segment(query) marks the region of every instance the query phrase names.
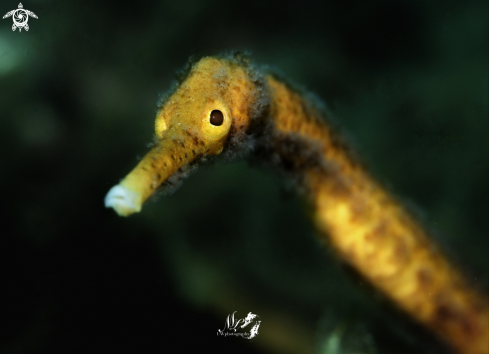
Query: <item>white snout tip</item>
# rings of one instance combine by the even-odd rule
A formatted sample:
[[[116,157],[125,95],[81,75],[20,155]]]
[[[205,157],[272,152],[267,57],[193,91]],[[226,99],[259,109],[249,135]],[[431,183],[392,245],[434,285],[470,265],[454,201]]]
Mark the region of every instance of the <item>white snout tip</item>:
[[[141,206],[138,202],[138,195],[134,192],[123,186],[119,185],[116,185],[110,189],[106,196],[104,201],[107,208],[112,208],[116,211],[119,216],[128,216],[132,214],[141,210]]]

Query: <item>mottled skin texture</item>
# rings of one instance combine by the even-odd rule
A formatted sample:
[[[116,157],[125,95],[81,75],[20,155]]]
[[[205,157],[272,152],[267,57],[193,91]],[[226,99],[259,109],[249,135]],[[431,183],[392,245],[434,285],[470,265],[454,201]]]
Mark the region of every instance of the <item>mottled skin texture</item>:
[[[235,63],[226,64],[216,59],[208,59],[197,63],[186,79],[166,101],[164,105],[157,114],[155,125],[155,146],[129,175],[120,184],[135,192],[138,196],[139,208],[165,180],[183,166],[202,156],[217,155],[223,150],[224,145],[232,126],[235,131],[244,132],[248,129],[252,118],[249,102],[257,98],[253,93],[256,87],[250,80],[246,72]],[[224,116],[224,123],[220,126],[213,126],[209,121],[209,114],[216,109],[220,110]],[[128,215],[133,212],[122,212],[124,216]]]
[[[298,185],[312,206],[314,222],[321,236],[336,250],[340,257],[405,312],[433,331],[458,352],[469,354],[489,354],[489,308],[487,298],[469,287],[461,274],[431,242],[420,224],[388,193],[370,177],[324,120],[322,111],[303,95],[272,75],[260,74],[242,58],[204,58],[194,65],[186,78],[165,102],[157,115],[155,126],[157,144],[140,163],[120,184],[137,194],[139,206],[133,211],[115,210],[125,216],[140,209],[143,202],[170,176],[186,164],[197,162],[201,156],[216,155],[250,143],[244,137],[252,135],[255,140],[254,155],[283,170],[298,181]],[[209,123],[209,113],[215,109],[222,110],[225,122],[217,128]]]
[[[278,136],[298,133],[320,150],[323,160],[302,169],[307,196],[312,204],[315,223],[321,234],[338,252],[340,256],[378,289],[414,318],[437,333],[461,353],[489,353],[489,314],[487,298],[470,289],[459,271],[452,266],[443,255],[430,241],[420,224],[413,219],[400,204],[369,176],[361,165],[355,162],[343,145],[323,122],[316,117],[320,114],[312,109],[307,110],[307,103],[302,102],[302,97],[276,80],[268,79],[271,90],[271,113]],[[300,156],[292,165],[305,165]],[[283,159],[295,159],[284,155]],[[277,147],[278,152],[284,147]],[[276,144],[282,143],[278,138]]]

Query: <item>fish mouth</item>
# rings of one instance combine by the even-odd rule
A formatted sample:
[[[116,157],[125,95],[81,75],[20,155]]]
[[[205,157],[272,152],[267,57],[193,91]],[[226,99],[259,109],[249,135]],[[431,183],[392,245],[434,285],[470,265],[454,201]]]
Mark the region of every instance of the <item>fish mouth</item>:
[[[118,215],[123,216],[128,216],[132,214],[141,210],[141,203],[137,203],[139,199],[137,193],[133,191],[122,185],[114,185],[109,191],[104,200],[105,206],[107,208],[112,208],[116,211]]]
[[[180,139],[169,139],[160,142],[148,152],[133,170],[118,184],[111,188],[104,199],[105,207],[114,209],[118,215],[126,217],[134,213],[141,211],[143,203],[157,190],[159,186],[177,171],[184,166],[194,161],[197,156],[201,154],[200,149],[196,147],[188,149],[190,143]]]

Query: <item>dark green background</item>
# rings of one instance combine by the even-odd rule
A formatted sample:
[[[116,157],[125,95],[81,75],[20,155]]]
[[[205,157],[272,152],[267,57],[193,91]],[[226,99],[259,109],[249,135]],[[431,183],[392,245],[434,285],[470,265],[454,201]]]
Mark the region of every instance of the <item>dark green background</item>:
[[[371,354],[361,342],[374,341],[378,353],[445,353],[439,344],[395,311],[364,283],[346,270],[325,245],[317,243],[302,204],[274,173],[251,168],[244,162],[200,168],[175,195],[145,204],[142,213],[123,220],[102,205],[106,192],[132,169],[151,141],[157,96],[169,88],[174,74],[192,54],[210,55],[231,49],[252,50],[254,61],[281,69],[288,77],[323,98],[337,123],[379,180],[395,192],[432,231],[433,237],[478,287],[488,290],[488,248],[488,1],[348,1],[246,2],[196,1],[29,1],[22,4],[40,18],[29,20],[29,32],[11,31],[12,18],[0,20],[0,184],[1,188],[0,269],[0,353],[129,353],[198,352],[269,353],[306,352],[307,348],[287,351],[265,339],[275,330],[279,343],[286,339],[281,326],[294,333],[286,338],[318,349],[343,322],[349,325],[344,347]],[[228,314],[236,309],[239,319],[251,311],[261,316],[260,335],[251,344],[239,338],[216,338]],[[1,1],[0,15],[18,7],[16,1]]]

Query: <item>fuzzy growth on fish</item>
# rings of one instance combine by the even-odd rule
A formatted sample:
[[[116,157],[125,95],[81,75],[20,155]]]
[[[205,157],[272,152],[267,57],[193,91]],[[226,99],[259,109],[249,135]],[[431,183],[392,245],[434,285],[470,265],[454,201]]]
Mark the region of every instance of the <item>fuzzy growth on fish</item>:
[[[163,184],[165,191],[169,192],[181,183],[182,179],[188,175],[190,170],[194,170],[199,162],[206,161],[215,156],[220,155],[226,160],[241,158],[254,150],[255,136],[252,132],[255,127],[260,124],[262,115],[266,115],[269,102],[267,86],[264,75],[250,63],[249,57],[240,53],[218,57],[206,57],[197,61],[192,59],[178,76],[178,80],[169,92],[161,98],[155,122],[155,130],[154,147],[129,175],[106,196],[105,205],[113,208],[120,216],[127,216],[140,210],[144,202]],[[113,191],[127,190],[124,196]],[[129,195],[137,197],[129,199]]]

